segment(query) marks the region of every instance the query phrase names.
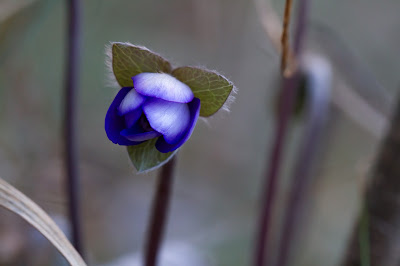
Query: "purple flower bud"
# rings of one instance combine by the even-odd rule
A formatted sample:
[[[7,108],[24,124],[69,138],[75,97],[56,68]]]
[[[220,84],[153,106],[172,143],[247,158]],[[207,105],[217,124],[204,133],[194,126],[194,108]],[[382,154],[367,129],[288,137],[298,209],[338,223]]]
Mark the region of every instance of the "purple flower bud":
[[[120,90],[111,104],[106,115],[105,122],[105,129],[108,137],[113,143],[126,146],[137,145],[152,138],[158,138],[155,146],[161,152],[166,153],[177,149],[190,138],[198,118],[200,109],[200,100],[194,96],[190,88],[185,84],[170,75],[163,73],[142,73],[132,77],[134,87],[124,87]]]

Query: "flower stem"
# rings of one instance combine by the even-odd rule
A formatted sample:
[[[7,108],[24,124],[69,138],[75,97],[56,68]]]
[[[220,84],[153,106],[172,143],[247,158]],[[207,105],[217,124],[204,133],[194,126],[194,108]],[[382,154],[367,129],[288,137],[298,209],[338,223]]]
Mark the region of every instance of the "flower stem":
[[[265,182],[263,187],[261,199],[262,204],[255,245],[254,262],[254,266],[261,266],[266,265],[270,262],[268,246],[268,242],[271,229],[271,223],[273,207],[275,201],[277,189],[279,172],[282,158],[282,154],[285,144],[285,138],[290,117],[292,113],[297,92],[296,90],[299,83],[299,75],[297,70],[291,76],[283,75],[282,82],[282,100],[276,122],[276,130],[273,139],[273,146],[267,162],[267,168],[265,171]],[[297,27],[295,32],[294,45],[294,56],[297,57],[300,53],[304,37],[308,3],[307,0],[299,0],[298,16]],[[292,4],[290,1],[285,4]],[[289,22],[289,17],[285,23]],[[290,12],[286,13],[290,16]]]
[[[170,200],[173,182],[173,174],[176,162],[175,155],[169,162],[162,167],[158,181],[157,189],[155,196],[153,200],[152,209],[148,230],[147,235],[147,240],[145,252],[145,266],[153,266],[157,265],[157,261],[159,253],[161,243],[163,238],[166,221],[170,203]]]
[[[67,0],[68,11],[67,20],[68,29],[67,38],[67,63],[65,75],[65,100],[66,98],[64,113],[64,153],[65,167],[67,178],[66,183],[66,192],[68,199],[68,206],[69,218],[71,223],[72,237],[72,243],[78,252],[83,256],[83,249],[80,220],[79,187],[78,161],[76,121],[77,113],[77,95],[79,80],[80,60],[80,41],[81,37],[80,30],[80,0]]]

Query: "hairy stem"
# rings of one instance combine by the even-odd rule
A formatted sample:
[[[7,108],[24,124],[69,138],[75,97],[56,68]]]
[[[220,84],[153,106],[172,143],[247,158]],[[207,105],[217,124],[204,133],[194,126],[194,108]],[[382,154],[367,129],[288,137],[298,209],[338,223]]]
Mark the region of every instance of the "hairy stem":
[[[157,189],[153,202],[150,220],[147,235],[147,240],[145,254],[145,266],[153,266],[157,265],[157,261],[160,249],[161,244],[163,237],[168,213],[173,182],[173,175],[176,162],[175,155],[169,162],[162,167],[158,181]]]
[[[80,25],[81,4],[79,0],[67,0],[68,11],[67,20],[68,29],[67,42],[67,61],[65,77],[65,93],[64,128],[64,156],[66,173],[67,177],[66,192],[68,199],[68,209],[72,233],[72,242],[78,252],[82,255],[83,253],[82,235],[79,198],[80,193],[79,188],[79,182],[77,140],[76,122],[77,112],[77,96],[79,80],[80,62],[80,44],[81,40]]]

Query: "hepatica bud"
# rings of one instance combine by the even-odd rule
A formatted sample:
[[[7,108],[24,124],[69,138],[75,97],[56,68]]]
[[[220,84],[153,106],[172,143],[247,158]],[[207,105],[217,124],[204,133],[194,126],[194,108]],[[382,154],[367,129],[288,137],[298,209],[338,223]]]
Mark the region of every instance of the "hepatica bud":
[[[131,160],[139,172],[147,171],[159,167],[169,159],[190,137],[200,116],[208,117],[217,112],[227,101],[234,87],[226,78],[215,72],[193,67],[183,67],[172,69],[170,64],[167,60],[143,47],[139,47],[126,43],[113,43],[108,53],[111,59],[108,63],[116,80],[121,88],[109,107],[105,120],[105,130],[108,137],[113,143],[126,146]]]
[[[167,73],[140,73],[132,78],[133,82],[133,87],[125,87],[120,90],[110,107],[107,113],[105,121],[105,127],[108,138],[114,143],[127,146],[133,145],[138,145],[150,139],[157,138],[155,145],[156,149],[163,153],[174,151],[180,147],[190,136],[193,131],[199,115],[200,107],[200,100],[194,97],[194,94],[188,86]]]

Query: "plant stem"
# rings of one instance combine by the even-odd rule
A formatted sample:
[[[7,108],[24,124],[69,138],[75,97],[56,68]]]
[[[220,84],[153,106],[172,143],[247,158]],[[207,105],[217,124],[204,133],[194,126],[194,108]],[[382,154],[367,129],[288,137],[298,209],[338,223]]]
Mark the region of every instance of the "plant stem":
[[[271,224],[272,212],[277,190],[277,186],[282,154],[285,144],[285,138],[290,117],[293,109],[296,92],[299,82],[298,72],[296,70],[291,77],[287,77],[283,76],[282,81],[282,99],[276,123],[276,130],[273,139],[273,145],[267,165],[268,168],[265,171],[265,183],[262,192],[262,207],[258,226],[258,230],[256,238],[256,244],[254,258],[254,266],[262,266],[270,261],[268,247],[268,241],[271,229]],[[307,0],[299,0],[298,18],[294,44],[294,55],[295,59],[300,53],[304,36],[307,12]]]
[[[284,76],[287,68],[289,51],[289,29],[291,16],[292,4],[292,0],[286,0],[284,16],[283,23],[283,29],[281,39],[282,52],[281,61],[281,71]]]
[[[254,266],[263,266],[269,254],[268,251],[268,239],[269,239],[272,216],[272,208],[274,204],[277,190],[277,184],[282,153],[284,146],[284,141],[287,130],[289,120],[293,105],[298,77],[297,75],[290,78],[285,78],[283,82],[283,100],[281,109],[278,116],[275,134],[273,140],[273,145],[269,160],[268,168],[266,169],[265,182],[262,193],[262,207],[258,227],[256,243]]]
[[[298,56],[300,54],[303,47],[304,39],[306,32],[307,25],[309,12],[309,0],[298,0],[298,5],[296,27],[293,46],[294,52],[294,54]]]
[[[76,122],[77,112],[77,96],[79,80],[80,64],[80,44],[81,40],[80,27],[80,0],[67,0],[68,11],[67,22],[68,28],[67,43],[67,63],[65,77],[65,93],[64,128],[64,140],[65,166],[67,178],[66,191],[68,199],[68,209],[72,233],[72,242],[78,252],[83,256],[83,248],[81,230],[81,225],[79,197],[80,193],[79,188],[79,182],[77,140]]]
[[[157,189],[155,196],[153,200],[152,209],[147,236],[147,240],[145,254],[145,266],[153,266],[157,265],[157,261],[166,223],[167,215],[169,209],[171,193],[172,189],[173,181],[173,174],[176,162],[175,155],[169,162],[162,167],[158,181]]]
[[[298,224],[301,217],[301,213],[304,203],[304,199],[311,181],[311,171],[312,165],[317,153],[325,124],[329,110],[329,104],[331,80],[331,70],[327,63],[320,59],[311,61],[310,60],[304,70],[307,79],[306,84],[306,95],[310,95],[305,103],[309,103],[307,118],[307,122],[303,139],[300,145],[294,170],[292,176],[293,176],[287,206],[285,210],[283,222],[282,232],[277,253],[277,266],[286,266],[289,260],[291,244],[294,242],[296,230],[296,224]]]

